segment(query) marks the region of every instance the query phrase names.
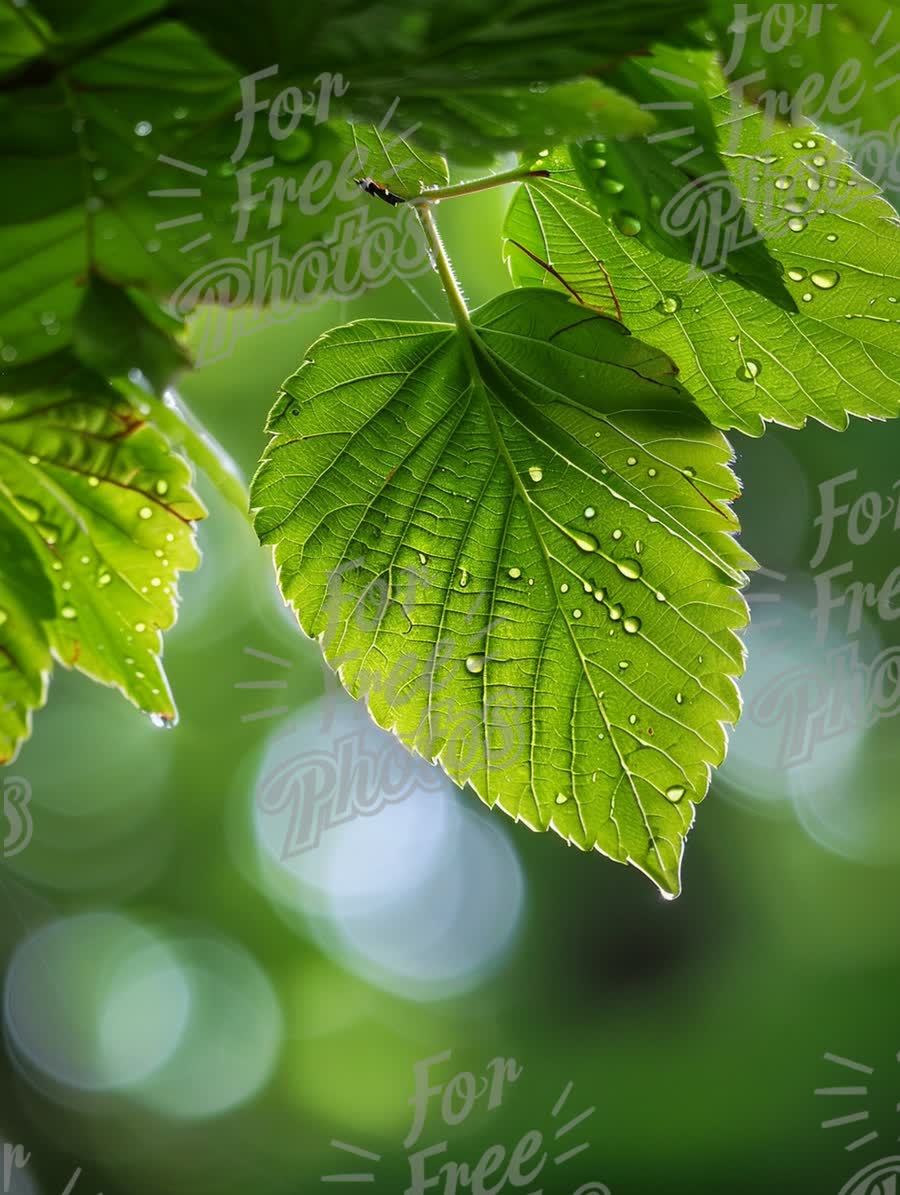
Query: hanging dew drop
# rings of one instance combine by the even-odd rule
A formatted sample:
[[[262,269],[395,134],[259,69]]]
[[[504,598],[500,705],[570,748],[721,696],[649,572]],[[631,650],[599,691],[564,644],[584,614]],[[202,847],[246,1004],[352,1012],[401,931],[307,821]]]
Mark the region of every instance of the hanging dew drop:
[[[150,718],[151,724],[158,729],[172,729],[175,724],[175,719],[165,715],[157,713],[151,713]]]
[[[600,182],[599,186],[601,191],[609,195],[615,195],[619,194],[625,190],[625,185],[618,180],[610,178],[603,178]]]

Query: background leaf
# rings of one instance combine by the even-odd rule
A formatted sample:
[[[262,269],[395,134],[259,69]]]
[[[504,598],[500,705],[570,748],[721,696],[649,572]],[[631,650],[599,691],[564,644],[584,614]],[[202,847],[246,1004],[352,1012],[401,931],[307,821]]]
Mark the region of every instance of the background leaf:
[[[327,237],[356,215],[362,230],[370,210],[352,178],[362,172],[380,176],[403,195],[447,180],[446,164],[438,156],[409,146],[394,127],[377,130],[306,119],[283,141],[271,138],[265,114],[254,122],[253,135],[236,162],[239,134],[235,113],[242,107],[236,71],[183,26],[169,21],[108,46],[43,85],[0,91],[0,150],[5,158],[4,185],[0,198],[0,331],[7,363],[35,360],[72,343],[73,324],[91,274],[119,287],[141,290],[160,303],[187,292],[179,313],[201,297],[231,304],[277,300],[272,286],[251,294],[246,256],[250,246],[272,244],[271,254],[285,259]],[[351,230],[349,261],[359,254],[360,231]],[[242,194],[238,184],[238,172],[261,165],[248,178]],[[270,80],[269,96],[286,83]],[[366,155],[362,171],[356,154]]]
[[[22,564],[2,572],[0,603],[7,617],[0,621],[3,704],[14,703],[2,713],[2,755],[7,759],[27,728],[27,711],[43,701],[49,647],[57,660],[123,692],[137,706],[161,721],[173,721],[175,709],[161,664],[161,633],[176,619],[176,574],[198,564],[192,524],[206,512],[189,488],[189,468],[148,421],[150,402],[125,382],[116,389],[62,354],[54,363],[52,382],[44,365],[7,372],[0,380],[0,528]]]
[[[723,58],[731,67],[729,79],[774,119],[792,119],[801,124],[809,120],[831,133],[851,152],[859,169],[891,193],[894,203],[900,195],[900,79],[897,52],[900,41],[900,9],[895,0],[841,0],[823,5],[780,6],[772,0],[751,0],[737,13],[734,3],[716,0],[712,9],[723,50]]]
[[[562,283],[518,246],[551,265],[584,302],[620,315],[632,332],[673,357],[685,386],[716,425],[760,435],[766,419],[796,427],[812,417],[831,427],[846,427],[847,413],[882,418],[896,415],[900,401],[900,221],[875,188],[844,162],[845,155],[817,130],[779,130],[764,138],[763,117],[750,106],[734,109],[725,96],[712,100],[729,178],[746,200],[799,308],[792,315],[719,272],[706,272],[641,242],[639,220],[633,215],[634,186],[618,194],[619,207],[608,217],[597,208],[607,171],[596,165],[596,154],[577,146],[562,148],[540,162],[553,177],[524,183],[510,205],[506,227],[508,261],[516,283],[562,289]],[[717,229],[713,216],[721,194],[715,177],[703,188],[691,189],[670,219],[692,243]]]

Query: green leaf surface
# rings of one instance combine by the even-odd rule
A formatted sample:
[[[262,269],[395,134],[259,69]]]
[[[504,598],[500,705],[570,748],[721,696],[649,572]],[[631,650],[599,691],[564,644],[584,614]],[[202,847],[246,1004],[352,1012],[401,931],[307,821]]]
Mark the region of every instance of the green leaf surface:
[[[123,692],[136,706],[164,722],[177,716],[161,663],[161,633],[175,620],[177,573],[199,563],[192,524],[206,513],[191,490],[189,468],[147,419],[153,409],[146,397],[125,382],[115,388],[63,355],[55,359],[52,374],[44,364],[0,375],[0,532],[15,553],[15,572],[7,565],[0,575],[0,677],[0,761],[5,761],[27,729],[28,710],[42,704],[49,648],[57,660]]]
[[[668,895],[678,892],[683,840],[726,744],[724,724],[736,721],[740,706],[733,678],[742,670],[743,652],[735,631],[747,618],[737,587],[751,561],[732,539],[737,523],[727,504],[737,493],[728,444],[690,401],[666,356],[629,336],[621,325],[551,293],[526,290],[502,295],[477,311],[467,332],[448,325],[364,320],[332,331],[317,342],[271,414],[272,439],[251,489],[258,534],[274,548],[282,592],[354,697],[365,697],[375,721],[485,800],[536,830],[553,829],[571,843],[638,866]]]
[[[762,116],[744,105],[736,113],[725,96],[711,100],[720,130],[720,150],[729,170],[725,194],[733,183],[752,213],[798,307],[796,315],[784,310],[725,275],[663,254],[641,240],[639,222],[630,211],[634,188],[620,192],[618,209],[606,216],[598,208],[607,169],[596,166],[594,153],[578,146],[559,149],[540,163],[552,177],[525,183],[512,200],[505,229],[509,264],[516,283],[572,289],[585,303],[619,315],[634,334],[668,354],[679,367],[681,381],[716,425],[760,435],[766,419],[797,427],[810,417],[836,429],[846,426],[848,413],[879,418],[897,415],[900,395],[900,221],[875,188],[845,163],[843,153],[817,130],[778,130],[765,137]],[[722,191],[714,177],[705,186],[689,189],[668,219],[693,241],[716,231],[714,216]]]

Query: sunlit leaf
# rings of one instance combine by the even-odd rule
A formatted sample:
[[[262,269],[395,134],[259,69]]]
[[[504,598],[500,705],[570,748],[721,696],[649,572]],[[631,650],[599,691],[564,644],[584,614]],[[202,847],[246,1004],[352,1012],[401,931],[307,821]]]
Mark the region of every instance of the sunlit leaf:
[[[733,183],[749,208],[773,258],[778,262],[799,311],[793,315],[735,282],[713,263],[706,269],[661,253],[640,239],[640,220],[632,214],[633,188],[620,191],[618,208],[607,217],[597,207],[607,173],[583,147],[560,148],[540,163],[553,177],[524,184],[512,202],[506,225],[507,254],[514,279],[521,284],[572,288],[584,302],[620,315],[631,331],[670,356],[680,368],[680,380],[716,425],[759,435],[767,418],[794,427],[812,417],[831,427],[845,427],[848,413],[883,418],[896,415],[900,406],[900,221],[875,188],[845,163],[843,153],[817,130],[776,130],[767,135],[761,114],[746,105],[735,111],[725,96],[711,101],[720,126],[720,149],[730,175],[687,190],[667,218],[693,244],[716,249],[716,208]]]
[[[272,439],[252,488],[258,533],[274,547],[281,589],[353,696],[364,697],[375,720],[481,797],[536,830],[554,829],[571,843],[638,866],[667,893],[677,893],[683,839],[725,747],[724,723],[734,722],[740,709],[734,680],[744,661],[735,629],[747,620],[737,588],[750,561],[731,538],[738,525],[727,504],[737,493],[728,446],[679,386],[668,358],[628,335],[622,326],[554,294],[528,290],[504,294],[477,311],[467,333],[448,325],[364,320],[336,330],[317,341],[270,416]]]

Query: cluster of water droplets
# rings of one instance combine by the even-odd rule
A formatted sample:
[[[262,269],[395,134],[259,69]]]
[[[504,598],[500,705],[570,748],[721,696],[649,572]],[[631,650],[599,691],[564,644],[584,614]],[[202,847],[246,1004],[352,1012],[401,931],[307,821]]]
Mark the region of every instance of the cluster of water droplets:
[[[584,162],[597,175],[595,187],[602,195],[613,197],[622,195],[626,190],[626,184],[608,173],[607,148],[605,142],[595,141],[587,143],[584,148]],[[612,215],[611,220],[613,224],[622,235],[630,237],[637,236],[641,231],[642,225],[639,217],[627,209],[617,209]]]

